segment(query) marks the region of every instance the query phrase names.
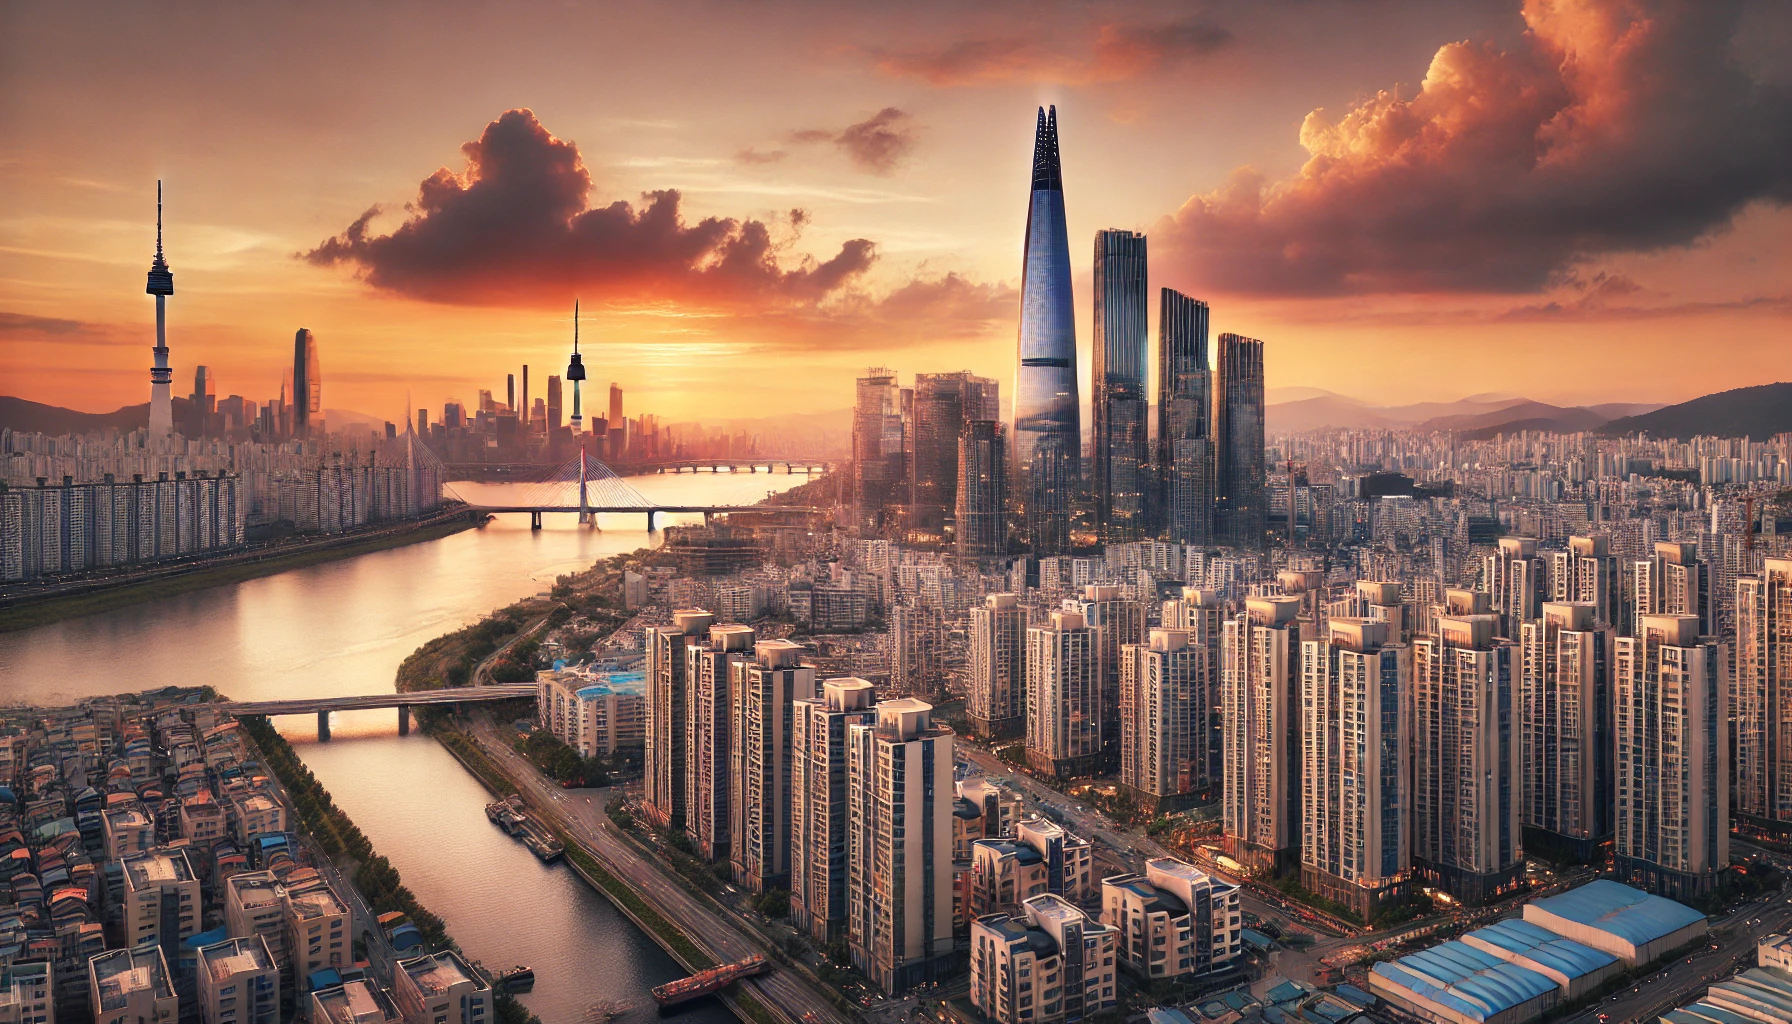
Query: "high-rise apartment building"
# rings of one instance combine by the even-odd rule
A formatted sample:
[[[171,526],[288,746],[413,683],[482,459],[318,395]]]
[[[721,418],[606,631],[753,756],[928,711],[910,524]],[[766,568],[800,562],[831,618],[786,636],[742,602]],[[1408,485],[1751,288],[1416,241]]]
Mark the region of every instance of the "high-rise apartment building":
[[[1093,462],[1089,473],[1100,537],[1107,543],[1127,543],[1146,537],[1149,447],[1147,243],[1144,234],[1120,230],[1101,230],[1095,236],[1092,382]]]
[[[1098,764],[1102,748],[1099,652],[1099,639],[1079,611],[1060,610],[1051,612],[1049,622],[1027,628],[1026,671],[1026,749],[1028,762],[1035,770],[1051,772],[1062,778],[1093,773]]]
[[[1021,306],[1013,431],[1010,438],[1013,496],[1020,509],[1023,541],[1037,554],[1055,554],[1069,547],[1072,496],[1080,480],[1081,432],[1073,300],[1059,144],[1054,108],[1039,110],[1023,258]]]
[[[1124,645],[1144,642],[1146,634],[1146,606],[1130,599],[1119,586],[1088,584],[1081,599],[1066,599],[1063,607],[1080,613],[1086,626],[1094,632],[1097,676],[1101,713],[1101,741],[1104,767],[1118,767],[1120,734],[1120,693],[1121,653]]]
[[[1792,558],[1767,558],[1759,575],[1741,577],[1736,582],[1734,670],[1735,745],[1735,810],[1738,816],[1781,827],[1792,822],[1792,665]]]
[[[1226,621],[1222,628],[1223,828],[1229,854],[1251,868],[1276,875],[1293,874],[1299,864],[1302,737],[1299,705],[1300,598],[1284,597],[1248,598],[1244,612]]]
[[[1637,621],[1637,636],[1616,639],[1616,822],[1615,859],[1620,877],[1632,885],[1671,899],[1683,900],[1712,894],[1729,862],[1728,701],[1723,679],[1725,654],[1720,644],[1701,638],[1698,617],[1649,614]]]
[[[322,413],[320,360],[317,339],[308,329],[301,328],[295,333],[294,356],[292,370],[293,389],[291,421],[293,437],[303,438],[309,435]]]
[[[952,730],[931,720],[932,706],[911,697],[878,702],[875,723],[848,725],[848,857],[849,947],[854,965],[880,990],[891,995],[942,977],[951,969],[954,957],[952,828],[954,747]]]
[[[754,894],[789,886],[793,827],[792,770],[796,702],[816,697],[815,667],[801,664],[802,645],[788,639],[758,641],[751,660],[737,661],[732,667],[734,686],[731,761],[733,788],[731,803],[731,860],[735,881]]]
[[[890,696],[910,695],[930,699],[945,689],[945,627],[939,607],[906,605],[890,609],[890,637],[891,655]]]
[[[1026,899],[1049,892],[1081,905],[1096,896],[1092,844],[1043,817],[1034,816],[1018,819],[1010,836],[978,839],[971,844],[970,914],[974,916],[1017,909]]]
[[[643,800],[646,812],[658,827],[682,831],[686,828],[687,769],[686,694],[687,647],[699,644],[714,620],[712,614],[698,609],[680,609],[674,613],[671,625],[645,627],[644,634],[645,652],[645,722]]]
[[[994,419],[968,421],[958,440],[958,476],[956,492],[955,531],[956,552],[961,559],[988,558],[1003,555],[1007,549],[1008,472],[1007,439],[1005,427]]]
[[[1699,619],[1701,635],[1716,635],[1715,600],[1710,565],[1699,557],[1697,544],[1657,541],[1649,558],[1631,563],[1632,595],[1631,624],[1647,614],[1683,616],[1690,615]]]
[[[547,424],[550,432],[559,430],[563,424],[563,393],[562,378],[557,375],[550,375],[547,380],[547,393],[546,400]]]
[[[1128,643],[1121,647],[1120,712],[1120,782],[1147,806],[1164,806],[1205,784],[1209,759],[1209,687],[1207,650],[1190,644],[1190,633],[1179,629],[1151,629],[1146,643]]]
[[[875,726],[874,686],[866,680],[848,677],[825,680],[820,696],[794,700],[792,716],[791,808],[791,924],[823,946],[846,933],[848,918],[848,729],[852,726]]]
[[[968,647],[969,675],[966,709],[972,730],[982,738],[1006,738],[1025,733],[1027,718],[1027,612],[1014,593],[986,595],[982,606],[970,609]]]
[[[1571,536],[1567,550],[1550,552],[1548,557],[1550,601],[1585,603],[1593,606],[1596,624],[1612,627],[1620,634],[1629,634],[1629,609],[1621,600],[1622,584],[1619,560],[1610,550],[1610,538],[1604,535]]]
[[[1216,792],[1222,776],[1221,691],[1221,656],[1223,645],[1224,604],[1215,591],[1185,586],[1180,597],[1167,600],[1162,604],[1161,619],[1163,627],[1188,633],[1190,646],[1201,663],[1198,669],[1200,676],[1190,697],[1199,705],[1205,736],[1199,747],[1205,751],[1205,762],[1196,763],[1191,757],[1190,772],[1195,773],[1192,780],[1197,791]]]
[[[1588,602],[1545,602],[1540,617],[1521,626],[1522,684],[1521,688],[1524,846],[1541,852],[1563,854],[1583,862],[1593,859],[1597,846],[1611,835],[1614,779],[1611,668],[1613,629],[1600,623],[1595,604]]]
[[[904,424],[901,405],[901,392],[894,371],[879,367],[869,369],[857,382],[852,428],[855,518],[860,530],[876,532],[886,525],[892,506],[900,504],[906,496],[899,491],[905,479],[904,456]]]
[[[1519,884],[1522,868],[1522,737],[1516,645],[1496,638],[1498,615],[1440,616],[1436,634],[1414,640],[1416,712],[1414,722],[1414,861],[1417,875],[1463,902],[1480,903]]]
[[[131,947],[155,944],[178,955],[181,941],[199,933],[202,923],[201,885],[190,864],[185,850],[180,848],[159,848],[146,853],[125,858],[121,863],[124,888],[123,907],[123,935]]]
[[[1541,616],[1541,606],[1548,593],[1548,562],[1537,554],[1537,541],[1531,538],[1503,537],[1498,539],[1498,551],[1484,558],[1482,589],[1490,594],[1492,613],[1497,616],[1496,635],[1513,640],[1518,639],[1520,626]]]
[[[737,812],[731,801],[736,792],[738,759],[734,756],[735,730],[742,695],[737,690],[736,665],[752,658],[756,635],[751,627],[737,624],[711,624],[706,637],[685,645],[685,706],[683,710],[685,766],[684,830],[700,856],[717,863],[727,861],[736,836],[732,829]]]
[[[1267,522],[1265,443],[1265,407],[1263,342],[1227,332],[1219,336],[1214,402],[1214,433],[1216,450],[1215,537],[1216,542],[1238,548],[1262,548]]]
[[[1303,641],[1301,661],[1301,733],[1303,737],[1301,879],[1304,888],[1348,906],[1367,920],[1379,907],[1406,900],[1411,880],[1410,849],[1411,808],[1410,749],[1412,649],[1390,641],[1388,622],[1362,618],[1333,618],[1323,639]]]
[[[1162,537],[1172,542],[1205,546],[1213,541],[1215,454],[1212,427],[1212,386],[1208,357],[1208,304],[1164,287],[1160,293],[1158,411],[1155,470],[1159,506],[1152,516]]]

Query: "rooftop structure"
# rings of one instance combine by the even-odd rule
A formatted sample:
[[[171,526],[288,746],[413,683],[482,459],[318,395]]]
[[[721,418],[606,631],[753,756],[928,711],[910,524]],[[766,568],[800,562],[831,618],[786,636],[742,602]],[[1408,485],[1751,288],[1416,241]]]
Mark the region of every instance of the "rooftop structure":
[[[389,996],[374,983],[367,981],[353,981],[315,991],[310,995],[312,1024],[394,1024],[403,1020],[403,1016]]]
[[[1549,977],[1561,988],[1564,1000],[1572,1001],[1596,989],[1613,975],[1623,970],[1623,964],[1612,954],[1560,936],[1537,925],[1519,919],[1510,919],[1470,932],[1460,937],[1463,943],[1506,961]]]
[[[1520,1024],[1550,1009],[1561,999],[1557,983],[1547,977],[1461,942],[1451,940],[1431,949],[1375,965],[1369,979],[1372,992],[1396,1006],[1423,1019],[1452,1024]]]
[[[175,995],[165,960],[159,948],[153,946],[108,951],[92,958],[89,969],[97,1000],[96,1019],[106,1019],[107,1014],[125,1007],[137,999],[173,1000]]]
[[[1737,976],[1712,984],[1701,1004],[1738,1015],[1751,1021],[1775,1024],[1792,1024],[1792,974],[1775,968],[1758,967],[1747,970]]]
[[[1601,879],[1557,895],[1536,900],[1524,906],[1524,920],[1617,957],[1632,966],[1649,962],[1707,932],[1705,916],[1691,907],[1608,880]]]

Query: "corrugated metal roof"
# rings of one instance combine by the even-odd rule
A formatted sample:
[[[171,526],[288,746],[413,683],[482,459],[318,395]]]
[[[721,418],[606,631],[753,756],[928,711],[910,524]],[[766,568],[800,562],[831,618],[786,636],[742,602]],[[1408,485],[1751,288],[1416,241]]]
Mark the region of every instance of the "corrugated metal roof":
[[[1741,1015],[1701,1001],[1663,1015],[1660,1020],[1669,1024],[1760,1024]]]
[[[1468,934],[1473,937],[1504,950],[1524,956],[1538,963],[1559,971],[1571,979],[1582,978],[1618,961],[1610,954],[1557,935],[1537,925],[1517,919],[1502,920]]]
[[[1757,1021],[1775,1020],[1792,1022],[1792,976],[1778,969],[1757,967],[1745,971],[1735,977],[1713,984],[1708,991],[1705,1002],[1731,1008]]]
[[[1536,900],[1532,905],[1567,920],[1608,932],[1639,946],[1673,933],[1705,918],[1701,912],[1669,899],[1652,895],[1607,879],[1600,879],[1560,894]]]
[[[1477,1020],[1483,1020],[1557,990],[1556,983],[1542,974],[1517,966],[1453,939],[1433,948],[1389,962],[1375,964],[1374,972],[1392,983]]]

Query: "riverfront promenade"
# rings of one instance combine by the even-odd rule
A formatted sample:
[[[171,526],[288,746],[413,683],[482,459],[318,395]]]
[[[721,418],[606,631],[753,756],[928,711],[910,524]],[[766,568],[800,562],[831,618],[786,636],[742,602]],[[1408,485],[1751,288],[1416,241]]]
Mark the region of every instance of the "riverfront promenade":
[[[602,801],[579,791],[566,791],[544,779],[536,769],[483,723],[471,731],[484,753],[496,763],[534,809],[632,889],[716,962],[726,962],[768,952],[764,939],[749,934],[744,926],[718,907],[707,905],[668,876],[662,866],[644,854],[609,820]],[[790,1024],[840,1024],[842,1012],[817,984],[786,967],[779,967],[766,975],[737,983],[758,995],[760,1001]]]

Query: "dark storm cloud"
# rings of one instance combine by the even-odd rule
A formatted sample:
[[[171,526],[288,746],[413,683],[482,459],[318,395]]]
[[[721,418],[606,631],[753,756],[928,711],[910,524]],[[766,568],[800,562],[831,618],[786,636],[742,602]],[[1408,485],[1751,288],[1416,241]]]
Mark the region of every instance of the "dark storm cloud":
[[[1735,0],[1694,4],[1680,0],[1529,0],[1522,11],[1529,30],[1511,52],[1467,41],[1439,48],[1416,96],[1383,92],[1334,119],[1319,109],[1308,115],[1299,136],[1310,157],[1298,174],[1278,182],[1246,169],[1218,190],[1191,198],[1153,230],[1153,256],[1174,275],[1223,292],[1294,295],[1531,291],[1557,284],[1592,257],[1686,245],[1727,226],[1747,204],[1792,201],[1792,97],[1784,86],[1751,79],[1732,51],[1744,6]],[[1595,311],[1623,287],[1610,279],[1580,309]]]
[[[887,175],[911,152],[917,141],[917,131],[910,114],[896,107],[886,107],[864,120],[839,129],[806,128],[789,132],[783,139],[784,144],[795,146],[825,144],[836,146],[858,168],[872,174]],[[788,150],[750,147],[736,153],[735,160],[741,164],[758,165],[780,162],[788,156]]]

